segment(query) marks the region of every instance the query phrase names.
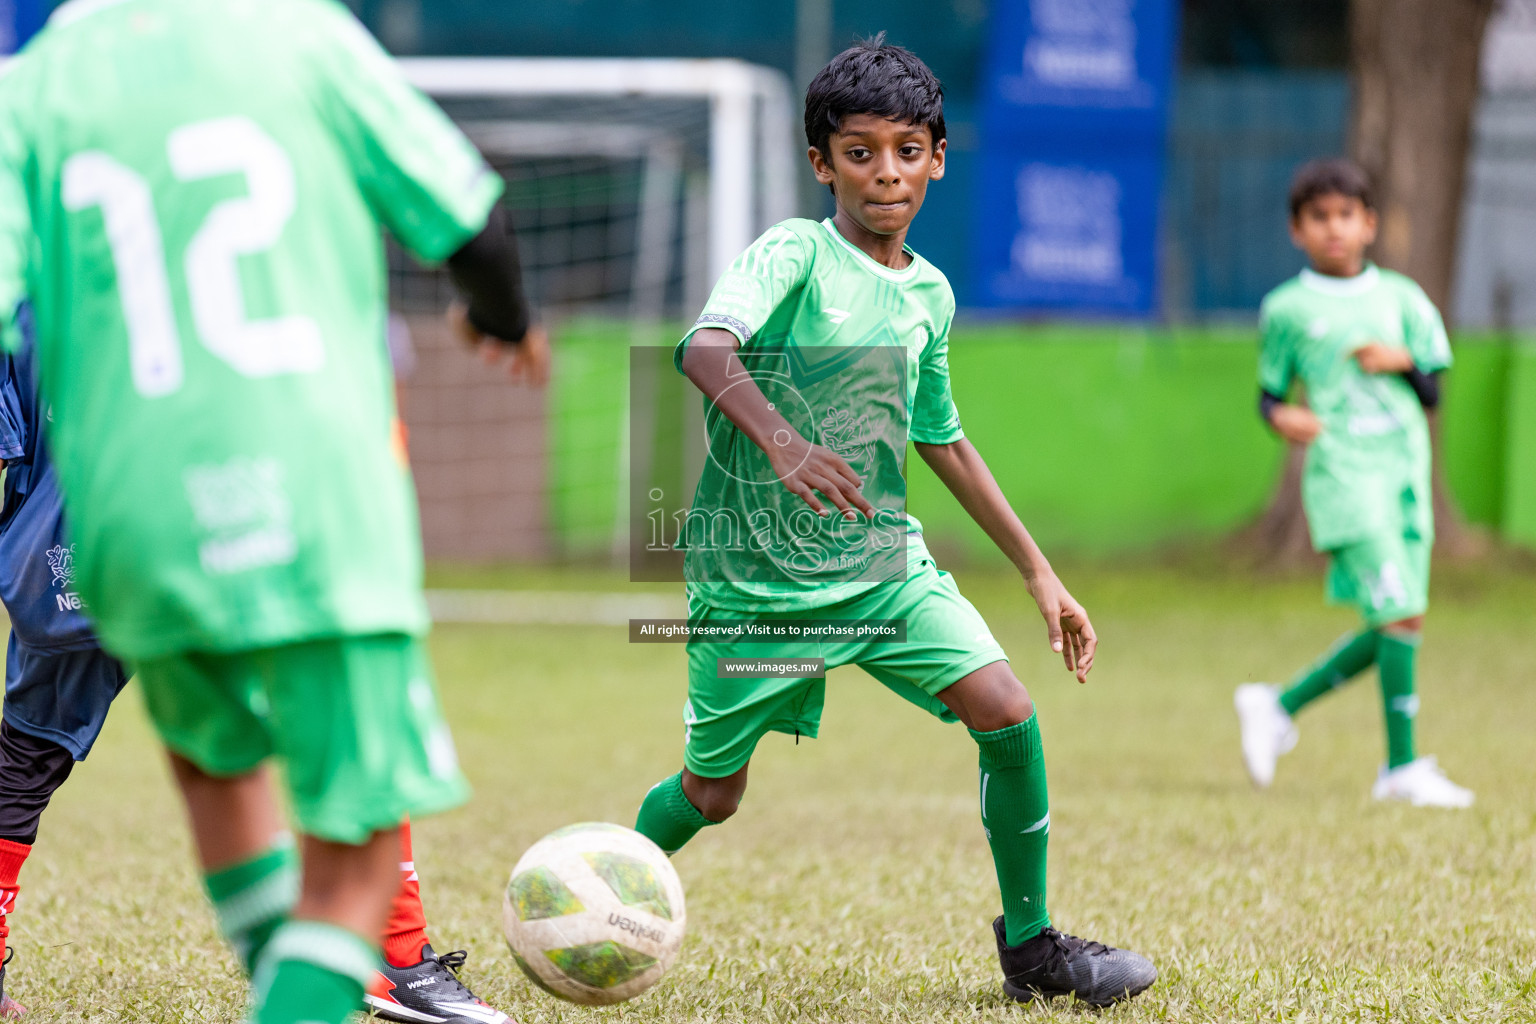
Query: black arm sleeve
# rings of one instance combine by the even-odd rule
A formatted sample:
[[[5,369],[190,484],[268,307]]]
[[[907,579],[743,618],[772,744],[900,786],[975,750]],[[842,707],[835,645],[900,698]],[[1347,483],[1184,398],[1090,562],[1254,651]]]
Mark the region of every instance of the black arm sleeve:
[[[1273,411],[1276,406],[1283,404],[1285,400],[1283,396],[1278,396],[1261,388],[1258,401],[1258,409],[1261,417],[1268,425]]]
[[[477,330],[509,345],[522,342],[530,324],[530,312],[524,290],[516,240],[510,220],[499,203],[491,211],[484,229],[447,260],[447,267],[455,284],[468,300],[468,319]]]
[[[1437,407],[1440,400],[1439,372],[1427,373],[1415,368],[1402,375],[1415,393],[1422,406],[1425,410],[1432,410]]]

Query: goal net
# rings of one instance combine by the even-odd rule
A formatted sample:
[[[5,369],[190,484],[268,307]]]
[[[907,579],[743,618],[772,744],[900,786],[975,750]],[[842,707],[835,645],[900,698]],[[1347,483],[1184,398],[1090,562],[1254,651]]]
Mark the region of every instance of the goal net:
[[[454,293],[448,278],[392,250],[390,264],[397,362],[403,362],[402,402],[422,504],[423,531],[429,557],[470,562],[551,556],[621,556],[628,498],[630,424],[675,419],[676,409],[630,409],[629,348],[675,341],[678,326],[700,309],[716,276],[767,226],[793,214],[798,154],[788,81],[778,72],[732,60],[434,59],[402,60],[407,75],[462,127],[508,184],[505,202],[516,226],[529,294],[556,338],[555,374],[546,394],[513,388],[456,347],[441,326],[441,312]]]

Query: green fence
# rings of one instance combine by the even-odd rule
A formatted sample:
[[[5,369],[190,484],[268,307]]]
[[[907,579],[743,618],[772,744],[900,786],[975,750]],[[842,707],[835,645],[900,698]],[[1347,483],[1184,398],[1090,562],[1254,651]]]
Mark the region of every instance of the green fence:
[[[1025,521],[1048,550],[1103,556],[1216,540],[1257,515],[1272,492],[1284,451],[1255,415],[1255,340],[1248,330],[1009,326],[956,327],[951,344],[952,385],[965,428]],[[1444,469],[1452,490],[1468,519],[1536,547],[1536,344],[1467,336],[1456,345],[1457,367],[1449,376],[1442,424]],[[551,519],[559,549],[574,558],[610,551],[624,482],[629,343],[665,344],[665,337],[634,338],[623,326],[582,321],[563,328],[551,408]],[[942,553],[983,560],[997,557],[982,534],[915,455],[909,461],[909,509],[924,522],[931,543]]]

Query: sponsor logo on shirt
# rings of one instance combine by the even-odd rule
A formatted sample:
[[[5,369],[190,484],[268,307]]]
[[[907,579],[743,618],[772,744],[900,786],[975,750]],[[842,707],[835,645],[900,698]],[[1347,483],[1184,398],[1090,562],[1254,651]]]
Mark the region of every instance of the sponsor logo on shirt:
[[[187,467],[182,481],[196,522],[206,537],[199,543],[199,557],[204,571],[213,575],[225,575],[290,563],[298,556],[297,539],[291,527],[292,505],[284,483],[282,466],[275,459],[236,457],[226,462]]]
[[[1373,412],[1354,415],[1348,421],[1348,431],[1352,436],[1361,437],[1379,436],[1392,433],[1401,429],[1402,425],[1397,418],[1388,412]]]
[[[73,584],[75,576],[74,562],[75,554],[75,545],[71,544],[68,548],[57,544],[45,553],[53,576],[54,585],[62,587]]]
[[[78,593],[66,589],[75,582],[75,544],[70,546],[56,545],[47,550],[45,554],[53,576],[53,585],[60,588],[61,592],[55,595],[58,611],[78,611],[83,609],[84,605]]]

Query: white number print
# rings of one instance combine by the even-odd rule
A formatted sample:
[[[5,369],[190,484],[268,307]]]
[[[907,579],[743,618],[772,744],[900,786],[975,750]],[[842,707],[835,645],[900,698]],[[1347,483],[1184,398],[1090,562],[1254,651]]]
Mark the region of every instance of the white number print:
[[[131,373],[135,387],[142,396],[153,398],[176,392],[182,384],[183,368],[166,270],[162,239],[149,186],[142,177],[103,152],[87,152],[70,157],[63,168],[62,199],[67,210],[78,211],[97,206],[102,209],[104,225],[116,272],[130,346]]]
[[[239,278],[238,257],[266,251],[277,243],[296,206],[293,165],[282,148],[249,118],[234,117],[197,123],[175,130],[168,141],[172,170],[183,182],[239,172],[245,174],[249,195],[225,200],[213,208],[187,248],[186,265],[190,299],[197,328],[204,344],[245,376],[256,377],[317,371],[325,362],[319,326],[309,317],[289,316],[256,321],[247,320]]]
[[[168,153],[173,174],[184,183],[238,172],[245,177],[247,195],[216,203],[190,241],[185,256],[188,296],[199,341],[242,376],[253,378],[318,371],[324,364],[324,347],[318,325],[309,317],[295,315],[249,320],[240,284],[239,257],[262,253],[276,245],[295,209],[296,191],[292,162],[282,147],[249,118],[231,117],[194,123],[175,130],[168,139]],[[147,398],[169,395],[181,388],[183,369],[160,231],[147,181],[103,152],[86,152],[70,157],[64,168],[64,203],[72,211],[101,207],[127,323],[135,388]]]

